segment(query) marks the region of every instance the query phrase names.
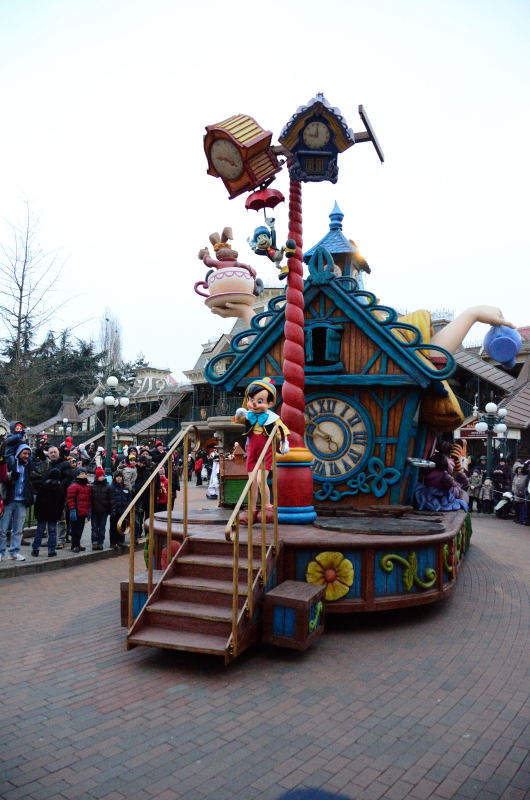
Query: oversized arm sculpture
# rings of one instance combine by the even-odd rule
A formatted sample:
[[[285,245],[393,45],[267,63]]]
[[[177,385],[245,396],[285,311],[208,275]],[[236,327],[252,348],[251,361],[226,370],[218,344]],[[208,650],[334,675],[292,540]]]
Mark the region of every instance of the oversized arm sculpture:
[[[481,305],[471,307],[462,312],[459,316],[434,335],[431,340],[431,343],[442,347],[449,352],[453,354],[457,351],[471,328],[476,322],[480,322],[495,326],[502,325],[511,328],[516,328],[514,324],[504,319],[501,309],[491,306]]]

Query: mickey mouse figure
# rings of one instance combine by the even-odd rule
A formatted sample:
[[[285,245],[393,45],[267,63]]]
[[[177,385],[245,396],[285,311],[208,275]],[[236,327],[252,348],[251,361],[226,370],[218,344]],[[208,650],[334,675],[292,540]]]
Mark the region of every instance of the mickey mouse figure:
[[[279,452],[285,454],[289,452],[288,429],[277,414],[272,410],[277,401],[276,387],[269,377],[253,380],[247,387],[242,408],[236,410],[233,422],[245,423],[245,431],[243,435],[247,437],[246,452],[246,469],[248,473],[252,472],[263,450],[275,423],[280,419],[280,425],[278,431],[279,436],[277,446]],[[273,522],[273,507],[270,502],[270,495],[267,483],[265,485],[265,497],[261,498],[261,513],[256,509],[258,482],[256,479],[251,488],[252,505],[254,509],[254,522],[261,521],[261,515],[265,509],[265,518],[267,522]],[[272,465],[272,447],[266,453],[264,463],[267,477]],[[244,511],[240,518],[241,523],[248,523],[248,516]]]
[[[254,231],[253,238],[248,237],[247,242],[256,255],[262,255],[268,257],[280,271],[279,279],[282,280],[287,276],[289,270],[288,265],[280,266],[284,253],[288,259],[295,254],[296,246],[295,240],[289,238],[286,242],[286,246],[278,249],[276,243],[275,218],[264,218],[269,228],[263,225],[257,227]]]

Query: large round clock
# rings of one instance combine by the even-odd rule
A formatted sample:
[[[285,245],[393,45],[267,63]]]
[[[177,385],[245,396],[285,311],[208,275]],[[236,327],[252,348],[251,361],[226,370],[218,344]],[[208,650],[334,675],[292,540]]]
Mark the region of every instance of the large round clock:
[[[225,139],[216,139],[211,146],[210,151],[210,158],[213,166],[221,177],[231,180],[237,179],[243,173],[243,160],[240,152],[234,143]]]
[[[308,398],[305,408],[306,429],[305,434],[306,445],[314,457],[312,467],[314,480],[338,482],[348,479],[361,468],[370,456],[373,440],[373,427],[369,414],[362,405],[346,395],[337,395],[329,396],[315,395]]]

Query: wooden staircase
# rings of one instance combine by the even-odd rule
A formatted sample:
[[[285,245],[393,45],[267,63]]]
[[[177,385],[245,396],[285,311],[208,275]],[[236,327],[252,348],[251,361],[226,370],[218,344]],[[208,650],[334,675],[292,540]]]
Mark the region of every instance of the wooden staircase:
[[[140,645],[212,654],[224,658],[225,665],[258,639],[259,612],[264,588],[258,575],[261,565],[261,546],[254,545],[252,562],[254,614],[251,620],[248,614],[247,598],[248,580],[248,553],[246,541],[239,544],[237,644],[235,648],[232,635],[233,557],[233,544],[225,541],[223,534],[205,533],[187,537],[128,632],[127,648]],[[276,559],[270,552],[267,561],[267,576],[272,575]]]

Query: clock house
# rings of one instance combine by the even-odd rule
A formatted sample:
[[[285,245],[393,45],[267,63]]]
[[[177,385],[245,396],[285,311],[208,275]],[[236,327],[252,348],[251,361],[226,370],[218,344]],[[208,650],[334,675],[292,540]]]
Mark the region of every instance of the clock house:
[[[400,319],[394,309],[379,304],[373,294],[364,290],[356,279],[369,269],[355,245],[342,234],[342,214],[337,206],[332,210],[330,232],[304,255],[310,272],[304,286],[305,391],[305,444],[313,456],[314,505],[316,510],[403,504],[411,501],[418,471],[411,459],[424,457],[430,427],[420,411],[425,400],[444,396],[444,380],[454,369],[453,356],[423,341],[419,329]],[[216,358],[211,360],[206,371],[207,381],[226,390],[242,389],[254,377],[269,375],[281,389],[285,318],[282,295],[272,301],[266,311],[253,318],[251,329],[234,337],[229,354],[223,353],[223,374],[216,373]],[[444,356],[436,366],[431,359],[433,355]]]

